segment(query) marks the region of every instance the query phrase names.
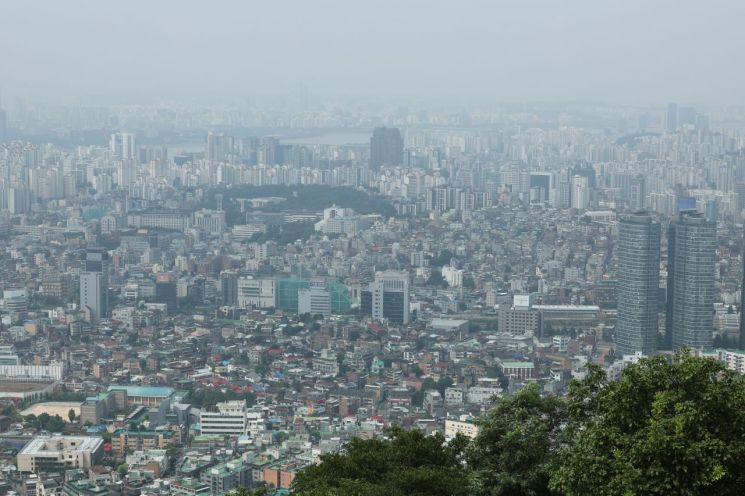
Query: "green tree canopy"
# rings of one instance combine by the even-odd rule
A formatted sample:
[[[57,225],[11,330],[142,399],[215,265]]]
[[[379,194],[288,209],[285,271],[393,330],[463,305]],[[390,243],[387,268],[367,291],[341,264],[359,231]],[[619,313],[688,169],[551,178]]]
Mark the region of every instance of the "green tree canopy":
[[[441,435],[428,436],[419,430],[407,431],[396,428],[389,431],[388,439],[353,439],[342,452],[322,455],[320,464],[312,466],[299,473],[293,483],[293,494],[300,496],[324,495],[353,496],[455,496],[468,494],[465,472],[460,462],[463,452],[464,444],[459,437],[456,442],[446,443]]]
[[[553,494],[549,489],[552,457],[561,444],[561,428],[566,419],[567,411],[565,402],[557,397],[542,397],[538,386],[532,383],[510,398],[498,399],[495,408],[478,421],[479,434],[467,450],[467,459],[473,494],[486,495],[540,495]]]
[[[661,356],[645,359],[623,371],[620,380],[609,381],[603,372],[595,368],[586,380],[571,384],[569,405],[572,415],[566,431],[570,444],[559,452],[550,486],[568,496],[589,494],[606,495],[697,495],[706,494],[729,495],[742,494],[745,483],[745,467],[742,462],[745,452],[745,381],[714,359],[693,357],[682,353],[675,356],[672,362]]]

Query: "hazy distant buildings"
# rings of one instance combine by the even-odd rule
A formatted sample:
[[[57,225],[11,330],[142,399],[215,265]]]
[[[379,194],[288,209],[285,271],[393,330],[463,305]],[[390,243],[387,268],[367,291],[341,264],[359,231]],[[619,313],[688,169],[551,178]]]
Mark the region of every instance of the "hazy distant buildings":
[[[710,349],[712,345],[713,317],[713,305],[715,297],[715,273],[716,225],[710,222],[699,212],[689,210],[680,212],[678,218],[671,223],[669,232],[668,273],[672,280],[668,282],[670,304],[667,309],[672,313],[668,330],[671,334],[670,341],[674,351],[683,347]]]
[[[382,221],[382,217],[376,214],[368,215],[357,215],[352,208],[343,208],[332,205],[331,207],[324,209],[323,219],[316,223],[314,227],[316,231],[326,234],[345,234],[352,235],[362,230],[368,229],[373,226],[375,222]]]
[[[223,162],[228,161],[229,157],[233,154],[234,146],[234,137],[221,134],[217,134],[209,132],[207,136],[206,149],[205,158],[210,161],[217,162]]]
[[[740,290],[741,294],[740,305],[740,317],[739,330],[738,349],[745,349],[745,283],[745,254],[743,254],[743,271],[741,285]]]
[[[657,349],[660,247],[660,226],[646,211],[622,216],[619,225],[618,309],[618,315],[616,327],[616,351],[619,356],[630,354],[640,351],[646,355],[654,354]]]
[[[220,235],[225,229],[226,224],[225,217],[225,211],[201,209],[194,213],[194,226],[201,229],[207,233],[213,235]]]
[[[665,116],[665,127],[668,132],[675,132],[678,128],[678,109],[677,104],[673,103],[667,105],[667,110]]]
[[[400,165],[403,160],[403,140],[399,128],[378,127],[374,129],[370,144],[370,168],[374,170],[378,169],[383,165]]]
[[[133,134],[120,132],[111,135],[109,144],[112,155],[115,158],[123,160],[134,160],[136,156],[135,142],[135,138]]]
[[[6,142],[7,138],[7,115],[4,110],[0,108],[0,143]]]

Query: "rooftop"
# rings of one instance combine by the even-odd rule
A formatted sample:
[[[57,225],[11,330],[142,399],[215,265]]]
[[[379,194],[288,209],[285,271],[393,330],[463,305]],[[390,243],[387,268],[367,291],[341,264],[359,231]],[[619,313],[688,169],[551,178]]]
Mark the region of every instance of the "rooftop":
[[[81,436],[69,436],[53,435],[51,436],[36,436],[22,449],[19,455],[30,455],[51,454],[61,451],[72,452],[96,451],[103,443],[103,439],[99,437]]]
[[[107,391],[121,390],[125,390],[129,396],[161,397],[168,397],[172,395],[174,391],[174,389],[167,387],[131,386],[127,385],[110,385]]]

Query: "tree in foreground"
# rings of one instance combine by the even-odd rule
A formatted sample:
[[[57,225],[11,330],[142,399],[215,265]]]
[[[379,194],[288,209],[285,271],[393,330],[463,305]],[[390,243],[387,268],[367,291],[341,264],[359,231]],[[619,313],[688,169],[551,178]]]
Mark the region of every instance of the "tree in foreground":
[[[625,369],[619,380],[609,381],[601,368],[591,366],[586,379],[570,383],[569,400],[541,396],[538,386],[528,386],[511,398],[499,400],[491,411],[479,421],[479,436],[469,444],[462,437],[447,445],[441,436],[426,436],[420,431],[391,430],[388,439],[354,440],[341,452],[322,456],[321,463],[303,470],[294,481],[293,493],[302,496],[371,496],[438,495],[459,496],[555,496],[710,495],[724,496],[744,494],[745,479],[745,378],[725,369],[717,360],[679,353],[671,361],[665,357],[647,358]]]
[[[472,494],[495,496],[518,495],[546,495],[553,494],[549,488],[552,457],[560,446],[561,428],[566,419],[566,403],[558,397],[542,397],[537,383],[527,386],[510,398],[500,398],[493,409],[478,422],[479,434],[466,451]]]
[[[441,435],[428,436],[419,430],[407,431],[396,428],[389,430],[387,439],[353,439],[342,452],[323,455],[319,464],[309,467],[298,474],[293,483],[292,493],[299,496],[325,495],[330,496],[456,496],[468,494],[467,481],[462,463],[464,440],[460,437],[448,444]]]
[[[566,430],[570,444],[558,453],[555,471],[551,480],[551,487],[568,496],[592,494],[599,495],[690,495],[715,494],[720,496],[742,494],[745,487],[745,384],[742,377],[725,369],[721,363],[709,358],[696,358],[682,353],[675,356],[672,363],[661,356],[645,359],[626,369],[619,380],[610,382],[601,371],[594,370],[586,380],[571,384],[569,405],[572,416]]]

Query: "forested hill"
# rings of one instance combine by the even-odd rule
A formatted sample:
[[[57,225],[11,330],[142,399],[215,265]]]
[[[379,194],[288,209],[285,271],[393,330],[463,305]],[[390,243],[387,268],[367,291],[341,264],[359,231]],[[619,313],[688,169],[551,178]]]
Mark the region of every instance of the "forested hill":
[[[284,198],[282,202],[269,204],[249,211],[266,212],[277,212],[291,210],[305,210],[318,212],[332,205],[353,208],[358,214],[379,214],[386,218],[392,217],[397,213],[392,205],[382,197],[349,187],[336,187],[317,185],[295,185],[291,186],[279,185],[255,186],[242,185],[226,188],[215,188],[209,191],[203,203],[203,207],[213,209],[217,207],[216,194],[221,194],[223,198],[223,208],[226,212],[227,223],[231,225],[243,223],[244,217],[237,199],[241,198],[246,199],[266,197],[275,197]]]

